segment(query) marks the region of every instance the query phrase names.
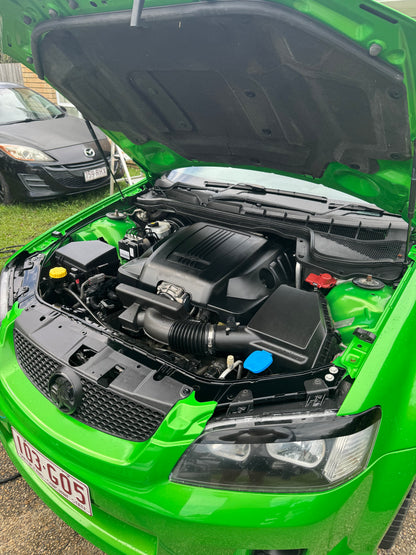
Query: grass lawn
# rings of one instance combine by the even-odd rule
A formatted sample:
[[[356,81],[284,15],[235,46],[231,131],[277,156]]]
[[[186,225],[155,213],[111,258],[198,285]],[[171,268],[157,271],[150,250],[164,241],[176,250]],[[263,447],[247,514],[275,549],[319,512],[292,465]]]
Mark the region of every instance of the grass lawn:
[[[20,203],[7,206],[0,204],[0,269],[17,248],[13,247],[23,245],[54,225],[94,203],[109,195],[109,187],[100,190],[67,198],[63,198],[58,200],[32,203]],[[134,169],[131,173],[136,176],[140,174]],[[122,189],[124,181],[120,182]]]

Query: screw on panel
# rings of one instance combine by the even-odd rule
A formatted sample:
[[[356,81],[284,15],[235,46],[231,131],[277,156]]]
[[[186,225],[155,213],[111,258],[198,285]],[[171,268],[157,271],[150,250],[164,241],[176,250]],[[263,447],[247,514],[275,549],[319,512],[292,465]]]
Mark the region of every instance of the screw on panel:
[[[372,43],[369,49],[369,55],[373,57],[377,57],[382,51],[383,49],[381,45],[377,43]]]
[[[334,381],[335,378],[333,374],[326,374],[325,377],[325,381],[330,382]]]
[[[388,92],[388,93],[391,98],[396,100],[401,98],[402,96],[402,94],[400,90],[396,89],[390,89]]]

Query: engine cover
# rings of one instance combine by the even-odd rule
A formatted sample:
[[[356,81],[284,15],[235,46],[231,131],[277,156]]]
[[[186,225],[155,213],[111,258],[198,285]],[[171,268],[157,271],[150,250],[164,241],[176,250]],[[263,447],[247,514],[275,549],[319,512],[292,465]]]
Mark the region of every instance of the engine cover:
[[[285,253],[282,246],[257,235],[236,231],[206,223],[197,223],[181,229],[172,235],[164,242],[147,258],[141,258],[130,261],[119,269],[119,282],[155,293],[159,284],[165,282],[181,288],[189,294],[192,304],[213,310],[222,316],[232,315],[238,318],[247,316],[282,283],[290,282],[293,278],[293,268],[289,257]]]

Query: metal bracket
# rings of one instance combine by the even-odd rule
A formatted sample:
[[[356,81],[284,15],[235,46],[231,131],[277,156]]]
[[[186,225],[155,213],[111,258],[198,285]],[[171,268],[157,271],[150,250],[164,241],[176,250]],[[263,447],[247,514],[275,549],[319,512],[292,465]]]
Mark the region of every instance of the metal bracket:
[[[133,0],[132,12],[131,17],[130,23],[130,27],[139,27],[140,25],[140,20],[145,0]]]
[[[236,415],[242,415],[248,413],[253,407],[253,395],[250,389],[244,389],[239,392],[231,403],[227,411],[227,416]]]
[[[370,332],[369,331],[362,328],[356,328],[354,332],[353,333],[354,336],[358,337],[361,341],[372,344],[375,340],[376,339],[376,335],[374,333]]]

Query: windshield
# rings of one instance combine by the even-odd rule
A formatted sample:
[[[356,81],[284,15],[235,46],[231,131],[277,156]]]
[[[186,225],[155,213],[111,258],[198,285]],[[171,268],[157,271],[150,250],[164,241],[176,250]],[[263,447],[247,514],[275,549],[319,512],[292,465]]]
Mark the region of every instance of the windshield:
[[[0,89],[0,125],[19,123],[29,121],[35,121],[52,119],[60,116],[64,113],[58,107],[37,93],[27,88],[13,88],[9,89]]]
[[[229,167],[220,167],[202,166],[200,167],[191,167],[179,168],[171,171],[167,176],[170,181],[197,184],[203,185],[203,181],[215,181],[224,182],[232,184],[245,183],[262,186],[269,189],[277,189],[281,191],[287,191],[301,193],[308,195],[314,195],[341,202],[367,204],[366,202],[355,197],[338,191],[317,183],[302,180],[287,176],[253,170],[241,169]]]

